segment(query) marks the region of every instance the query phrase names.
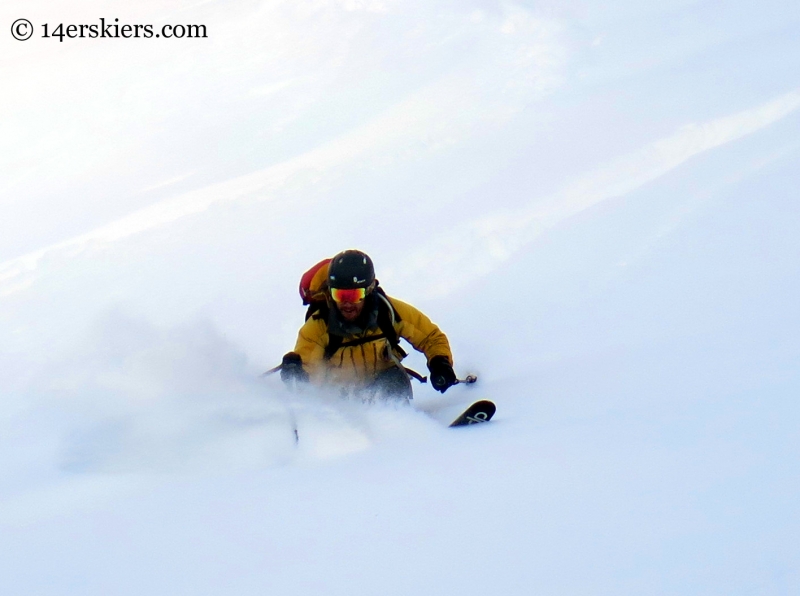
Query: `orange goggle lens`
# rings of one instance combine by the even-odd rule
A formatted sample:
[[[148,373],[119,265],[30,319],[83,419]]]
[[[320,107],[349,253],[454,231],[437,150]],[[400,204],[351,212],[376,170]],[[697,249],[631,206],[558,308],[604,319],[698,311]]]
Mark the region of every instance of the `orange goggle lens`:
[[[353,303],[359,302],[365,299],[366,293],[366,288],[356,288],[348,289],[330,288],[331,296],[334,301],[338,303],[344,302]]]

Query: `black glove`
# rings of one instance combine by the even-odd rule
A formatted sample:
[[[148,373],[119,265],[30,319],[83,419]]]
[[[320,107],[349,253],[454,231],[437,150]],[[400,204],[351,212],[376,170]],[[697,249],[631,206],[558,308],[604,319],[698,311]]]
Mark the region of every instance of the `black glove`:
[[[453,368],[445,356],[439,355],[432,358],[428,364],[430,375],[430,382],[434,389],[443,393],[450,387],[456,384],[457,380]]]
[[[310,379],[308,373],[303,369],[301,356],[294,352],[288,352],[283,358],[280,372],[281,380],[285,383],[289,384],[293,382],[306,382]]]

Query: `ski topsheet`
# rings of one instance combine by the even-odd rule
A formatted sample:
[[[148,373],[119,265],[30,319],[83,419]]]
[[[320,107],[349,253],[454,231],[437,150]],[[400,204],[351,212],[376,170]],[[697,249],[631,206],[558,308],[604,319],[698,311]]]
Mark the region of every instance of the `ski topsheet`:
[[[479,423],[488,422],[494,415],[496,411],[496,405],[492,402],[488,400],[480,400],[472,404],[451,423],[448,425],[451,427],[465,426]]]
[[[489,421],[494,415],[496,411],[496,406],[492,401],[484,399],[477,400],[461,393],[457,393],[434,400],[421,403],[411,403],[416,408],[446,426],[454,427],[470,425]]]

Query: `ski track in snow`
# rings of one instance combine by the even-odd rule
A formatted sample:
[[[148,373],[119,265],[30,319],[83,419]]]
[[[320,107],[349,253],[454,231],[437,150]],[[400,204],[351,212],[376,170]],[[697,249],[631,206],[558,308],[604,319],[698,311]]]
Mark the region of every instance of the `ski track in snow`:
[[[626,194],[668,172],[696,155],[753,133],[780,120],[800,107],[800,91],[793,91],[751,109],[703,123],[686,125],[673,135],[655,142],[634,153],[612,161],[551,197],[534,201],[533,205],[514,213],[486,216],[462,223],[432,244],[419,248],[404,260],[402,267],[390,263],[385,267],[386,277],[407,286],[422,271],[433,272],[433,277],[442,281],[428,289],[433,296],[444,296],[476,278],[487,274],[546,229],[606,199]],[[268,200],[294,177],[300,176],[311,180],[335,176],[334,171],[370,153],[381,153],[380,142],[426,126],[412,120],[409,128],[398,116],[409,112],[405,105],[364,130],[287,162],[259,172],[163,201],[89,233],[0,264],[0,298],[29,287],[40,261],[53,252],[73,256],[91,247],[114,242],[204,211],[219,201]],[[449,272],[471,270],[471,277]]]

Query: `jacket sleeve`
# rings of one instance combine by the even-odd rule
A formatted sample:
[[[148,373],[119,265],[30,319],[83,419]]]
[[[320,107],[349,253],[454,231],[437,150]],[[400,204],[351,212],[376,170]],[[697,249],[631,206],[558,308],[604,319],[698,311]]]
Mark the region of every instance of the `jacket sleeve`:
[[[389,298],[395,308],[401,320],[396,326],[398,334],[407,340],[416,350],[425,354],[428,362],[435,356],[445,356],[452,366],[453,358],[447,337],[427,316],[413,306],[396,299]]]
[[[304,370],[309,373],[312,380],[318,379],[322,377],[325,363],[324,355],[328,340],[327,328],[324,321],[310,318],[299,331],[294,351],[299,354],[302,360]]]

